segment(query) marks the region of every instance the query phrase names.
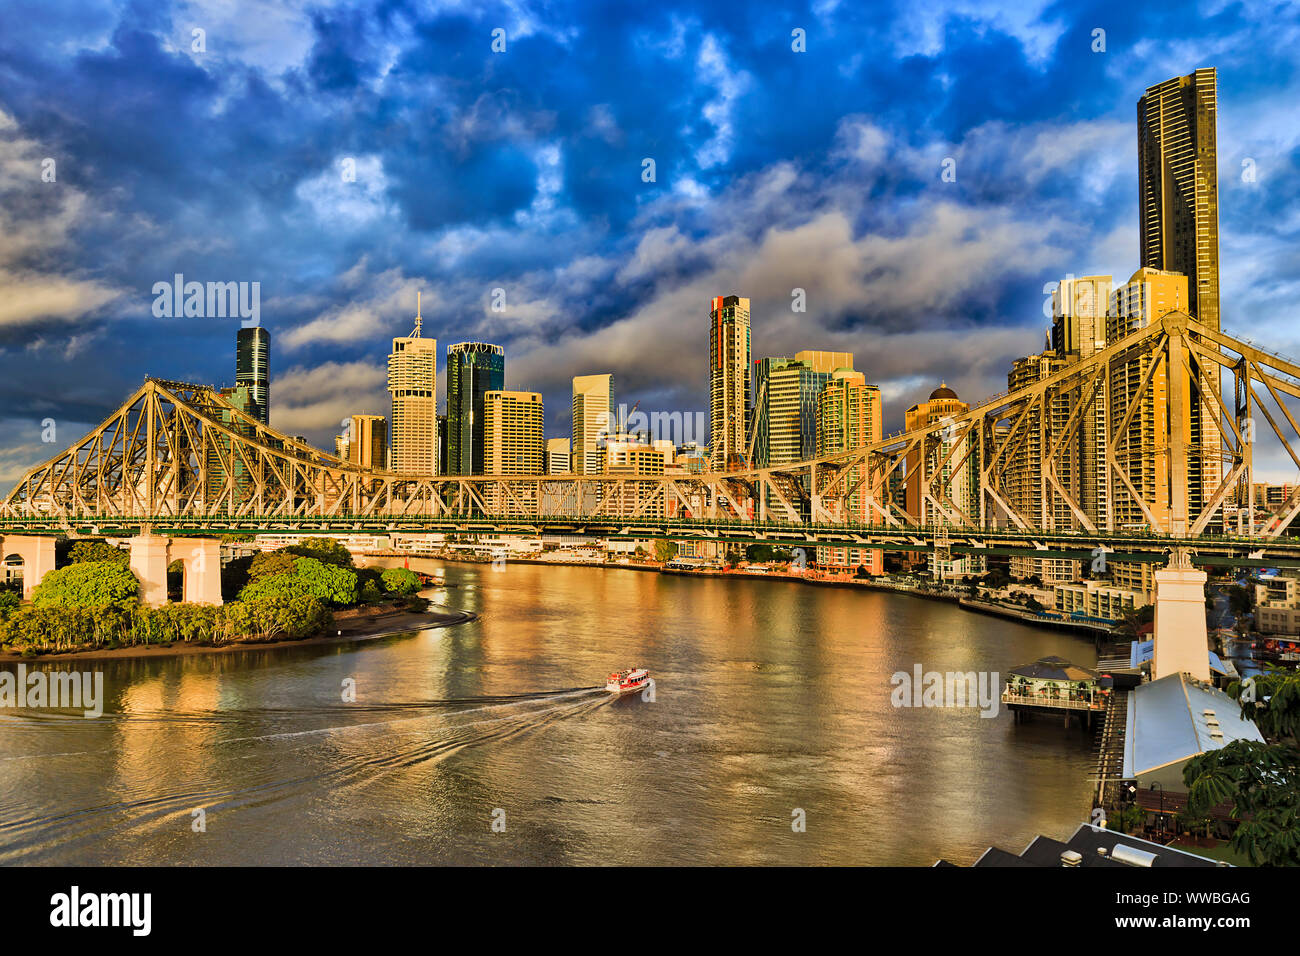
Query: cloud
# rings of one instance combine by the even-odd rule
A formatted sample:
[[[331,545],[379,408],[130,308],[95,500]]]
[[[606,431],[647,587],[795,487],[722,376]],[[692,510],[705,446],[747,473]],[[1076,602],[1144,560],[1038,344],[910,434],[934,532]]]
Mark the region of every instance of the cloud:
[[[271,394],[271,424],[276,430],[289,435],[305,435],[332,452],[330,437],[340,431],[340,422],[354,414],[388,414],[389,400],[386,389],[386,369],[383,365],[367,362],[327,362],[310,368],[293,367],[273,378]]]

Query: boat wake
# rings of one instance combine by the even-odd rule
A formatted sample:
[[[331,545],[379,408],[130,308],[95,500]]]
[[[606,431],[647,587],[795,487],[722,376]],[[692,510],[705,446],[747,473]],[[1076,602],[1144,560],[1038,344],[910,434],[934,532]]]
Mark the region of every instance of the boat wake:
[[[206,715],[153,713],[104,714],[105,743],[119,742],[125,733],[156,733],[156,742],[90,751],[0,757],[0,862],[37,862],[43,853],[57,847],[60,853],[79,843],[91,848],[111,832],[113,841],[163,826],[182,826],[197,807],[208,813],[366,785],[382,774],[444,760],[468,748],[504,742],[593,711],[611,702],[611,696],[598,686],[542,693],[291,710],[267,709],[220,711]],[[58,796],[44,791],[38,783],[51,760],[77,760],[87,778],[101,780],[102,804],[51,809]],[[57,719],[34,719],[25,726],[30,733],[56,732]],[[156,791],[154,781],[163,777],[181,780],[172,789]],[[227,733],[234,725],[261,733]],[[286,765],[306,771],[284,777]],[[325,726],[307,726],[323,718],[329,719]]]

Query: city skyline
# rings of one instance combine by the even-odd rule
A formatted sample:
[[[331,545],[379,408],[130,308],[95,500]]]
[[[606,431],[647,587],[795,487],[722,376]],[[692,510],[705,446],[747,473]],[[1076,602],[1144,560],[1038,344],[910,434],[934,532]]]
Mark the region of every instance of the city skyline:
[[[819,347],[876,356],[860,366],[882,387],[888,430],[942,378],[971,400],[996,392],[1010,362],[1032,350],[1041,333],[1042,287],[1067,273],[1128,275],[1138,263],[1133,110],[1144,89],[1204,65],[1218,65],[1224,327],[1257,333],[1284,351],[1294,351],[1279,305],[1288,301],[1287,264],[1292,261],[1294,132],[1275,119],[1292,81],[1279,66],[1291,25],[1234,11],[1218,14],[1215,34],[1237,37],[1251,58],[1198,38],[1192,24],[1168,14],[1148,22],[1177,43],[1164,53],[1112,25],[1106,52],[1092,52],[1092,22],[1032,13],[1016,23],[988,13],[977,36],[940,9],[954,32],[926,41],[885,12],[877,26],[809,16],[810,55],[791,64],[814,73],[852,63],[850,35],[891,30],[887,70],[911,56],[919,93],[901,98],[874,91],[860,60],[823,108],[812,109],[800,83],[777,90],[754,64],[788,48],[789,25],[743,20],[726,27],[717,11],[687,17],[645,12],[615,26],[631,59],[667,70],[664,89],[701,89],[678,106],[649,109],[642,124],[621,86],[566,98],[521,87],[525,59],[545,50],[579,61],[597,54],[537,17],[496,61],[487,50],[447,70],[495,70],[486,99],[445,104],[442,115],[459,119],[464,151],[439,138],[422,144],[426,165],[453,164],[468,184],[503,156],[529,172],[483,218],[443,200],[419,206],[409,145],[345,143],[330,135],[318,162],[289,164],[285,185],[268,193],[268,210],[285,207],[316,243],[309,263],[291,242],[243,241],[233,215],[177,216],[168,230],[190,229],[193,241],[142,258],[142,234],[124,229],[117,254],[94,265],[79,253],[103,227],[139,210],[136,223],[160,222],[184,195],[201,208],[249,209],[242,193],[196,193],[183,182],[184,161],[158,171],[147,207],[140,173],[86,161],[110,136],[75,81],[111,61],[124,92],[145,81],[192,89],[196,105],[224,92],[245,104],[250,78],[270,80],[267,97],[295,100],[316,134],[326,130],[331,90],[374,92],[379,79],[362,47],[327,53],[328,18],[308,25],[282,61],[241,41],[238,29],[209,27],[209,61],[181,46],[179,28],[126,15],[84,28],[86,50],[60,66],[62,115],[83,117],[81,136],[47,112],[39,89],[15,79],[0,85],[6,157],[37,170],[46,155],[59,161],[58,192],[5,179],[6,205],[40,230],[45,222],[67,268],[54,269],[26,243],[33,229],[9,229],[22,248],[4,262],[10,306],[3,325],[7,412],[0,424],[0,476],[11,480],[44,455],[36,423],[49,416],[74,433],[96,422],[145,373],[231,385],[227,356],[232,323],[211,319],[153,320],[147,307],[150,284],[177,271],[204,281],[262,281],[263,323],[275,338],[276,427],[327,448],[343,416],[385,409],[382,365],[374,361],[407,318],[416,287],[427,290],[426,312],[440,339],[500,342],[511,357],[510,387],[537,389],[547,401],[547,434],[563,434],[571,375],[611,370],[628,401],[666,410],[706,407],[704,377],[667,362],[693,342],[699,300],[732,291],[752,298],[757,356]],[[417,34],[393,25],[398,77],[420,74],[424,42],[474,45],[476,20],[431,18],[446,29]],[[807,127],[795,140],[767,124],[759,138],[745,134],[756,111],[787,100]],[[994,76],[980,104],[962,92],[977,59],[994,48],[1007,51],[1007,76]],[[254,119],[264,170],[286,147]],[[32,365],[51,378],[76,374],[77,387],[57,390],[28,377]],[[582,194],[587,162],[628,173],[599,175],[595,193]],[[356,191],[344,192],[336,160],[356,159]],[[597,196],[610,217],[600,241],[588,229]],[[218,149],[224,130],[190,128],[190,141]],[[16,75],[56,57],[33,43]],[[370,241],[378,228],[394,233],[398,257]],[[300,95],[278,79],[297,68],[310,82]],[[790,312],[790,289],[808,293],[808,313]],[[657,183],[641,182],[641,159],[657,158]],[[128,131],[140,125],[123,104],[111,116]],[[940,344],[967,348],[972,361],[953,363]],[[700,137],[669,135],[686,121],[699,126]],[[20,43],[25,26],[6,21],[4,35]],[[939,178],[948,157],[956,161],[955,183]],[[419,97],[407,78],[388,92]],[[505,312],[491,311],[496,288],[505,290]],[[71,208],[85,208],[76,231],[66,224]],[[329,73],[331,62],[355,64],[355,72]],[[549,132],[537,123],[548,108],[555,113]],[[785,252],[803,246],[817,261]],[[1247,158],[1258,178],[1243,182]]]

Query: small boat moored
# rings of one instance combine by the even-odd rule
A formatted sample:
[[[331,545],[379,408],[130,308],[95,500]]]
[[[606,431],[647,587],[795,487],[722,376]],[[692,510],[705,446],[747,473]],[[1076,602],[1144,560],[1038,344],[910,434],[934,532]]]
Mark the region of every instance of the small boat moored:
[[[616,695],[621,695],[641,690],[650,684],[651,680],[647,670],[636,667],[610,674],[606,686],[607,691]]]

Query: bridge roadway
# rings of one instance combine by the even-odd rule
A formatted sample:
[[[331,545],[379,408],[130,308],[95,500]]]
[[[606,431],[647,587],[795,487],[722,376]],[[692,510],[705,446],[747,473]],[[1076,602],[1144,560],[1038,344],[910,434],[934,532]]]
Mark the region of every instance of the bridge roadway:
[[[708,541],[731,544],[766,544],[787,547],[844,547],[902,551],[933,551],[937,546],[957,555],[1011,555],[1091,561],[1101,548],[1109,561],[1164,564],[1173,547],[1190,548],[1194,564],[1210,566],[1273,567],[1300,568],[1300,537],[1257,538],[1244,535],[1208,535],[1176,537],[1150,532],[1025,531],[1013,528],[971,529],[803,523],[549,515],[540,517],[502,516],[399,516],[342,514],[331,516],[96,516],[0,517],[0,534],[130,537],[144,535],[203,538],[231,534],[365,534],[410,533],[505,534],[577,534],[608,538],[640,538]]]

